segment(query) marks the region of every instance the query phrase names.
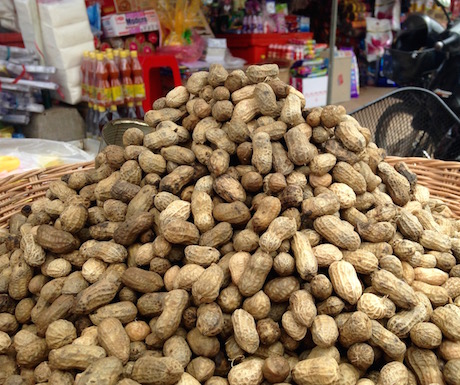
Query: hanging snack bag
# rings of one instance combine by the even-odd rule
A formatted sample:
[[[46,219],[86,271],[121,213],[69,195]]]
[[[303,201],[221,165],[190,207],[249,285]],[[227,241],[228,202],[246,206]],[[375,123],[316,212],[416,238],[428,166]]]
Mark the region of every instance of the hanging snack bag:
[[[392,38],[391,21],[387,19],[380,20],[375,18],[366,18],[367,29],[365,42],[366,46],[366,57],[368,62],[372,62],[377,60],[384,55],[385,48],[390,48],[392,43]]]

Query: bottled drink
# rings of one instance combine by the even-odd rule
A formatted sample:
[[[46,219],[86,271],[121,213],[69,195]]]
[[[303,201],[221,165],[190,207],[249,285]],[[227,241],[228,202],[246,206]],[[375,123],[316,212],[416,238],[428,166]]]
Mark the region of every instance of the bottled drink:
[[[92,124],[93,122],[93,113],[94,115],[93,105],[91,101],[88,102],[88,107],[86,115],[86,132],[87,138],[92,138],[94,132]]]
[[[111,90],[109,80],[109,73],[104,62],[104,56],[101,52],[96,55],[97,60],[96,75],[96,105],[106,108],[111,105]]]
[[[132,72],[134,92],[134,98],[136,103],[141,102],[145,99],[146,95],[144,82],[142,74],[142,68],[139,61],[138,56],[138,51],[131,51],[130,54],[131,58]]]
[[[127,114],[127,118],[134,119],[138,118],[137,117],[136,110],[134,103],[135,102],[128,102],[127,104],[128,110]]]
[[[100,139],[100,135],[98,123],[99,121],[99,109],[97,105],[95,104],[93,104],[93,113],[91,125],[92,133],[92,137],[95,139]]]
[[[117,105],[113,104],[112,104],[110,108],[110,120],[113,120],[120,119],[120,115],[118,111]]]
[[[120,70],[122,78],[122,87],[123,91],[124,101],[127,104],[134,101],[134,91],[133,82],[131,76],[131,66],[129,58],[129,51],[123,50],[120,54]]]
[[[97,64],[96,53],[93,51],[89,53],[88,75],[88,93],[89,99],[94,104],[96,100],[95,89],[96,91],[95,82],[95,77]]]
[[[123,95],[122,85],[120,81],[120,74],[119,70],[114,61],[113,53],[109,52],[108,51],[107,55],[107,67],[109,74],[110,81],[111,97],[111,102],[116,105],[123,104],[124,100]]]
[[[145,114],[145,111],[144,111],[142,102],[136,102],[136,114],[138,119],[143,119]]]
[[[98,121],[96,126],[99,139],[101,136],[101,134],[104,127],[108,122],[109,124],[109,115],[108,110],[104,107],[99,105],[98,110]]]
[[[120,51],[119,49],[115,49],[114,51],[113,49],[113,54],[115,63],[118,69],[119,67],[120,69]]]
[[[83,101],[87,101],[89,100],[89,96],[88,91],[89,93],[88,77],[89,67],[88,69],[89,61],[89,51],[84,51],[81,66],[81,81],[82,95],[82,99]]]

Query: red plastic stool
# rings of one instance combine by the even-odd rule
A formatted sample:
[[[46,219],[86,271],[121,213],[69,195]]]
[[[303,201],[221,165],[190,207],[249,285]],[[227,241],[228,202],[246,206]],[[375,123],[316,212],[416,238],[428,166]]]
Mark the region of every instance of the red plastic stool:
[[[143,74],[146,92],[146,98],[143,102],[143,107],[146,112],[152,109],[152,105],[155,100],[163,96],[161,77],[160,72],[161,67],[167,67],[171,69],[173,77],[174,86],[180,86],[182,83],[178,63],[175,57],[171,55],[152,54],[148,55],[140,55],[139,60],[143,70]]]

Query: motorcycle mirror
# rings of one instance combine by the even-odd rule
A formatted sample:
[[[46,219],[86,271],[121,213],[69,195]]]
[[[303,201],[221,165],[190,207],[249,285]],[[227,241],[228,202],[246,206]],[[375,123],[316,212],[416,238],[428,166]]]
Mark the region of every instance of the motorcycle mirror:
[[[435,2],[440,6],[445,8],[450,9],[451,5],[451,0],[436,0]]]

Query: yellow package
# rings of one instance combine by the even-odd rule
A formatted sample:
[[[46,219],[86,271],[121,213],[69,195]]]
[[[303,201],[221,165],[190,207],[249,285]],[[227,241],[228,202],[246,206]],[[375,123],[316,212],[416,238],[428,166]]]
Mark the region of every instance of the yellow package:
[[[9,172],[17,169],[20,165],[20,161],[17,157],[9,156],[0,156],[0,172],[4,171]]]
[[[200,0],[178,0],[174,1],[166,0],[155,0],[154,3],[155,10],[157,11],[164,34],[165,38],[163,44],[166,45],[185,45],[189,44],[186,38],[186,32],[199,25],[199,22],[196,17],[200,9]]]

